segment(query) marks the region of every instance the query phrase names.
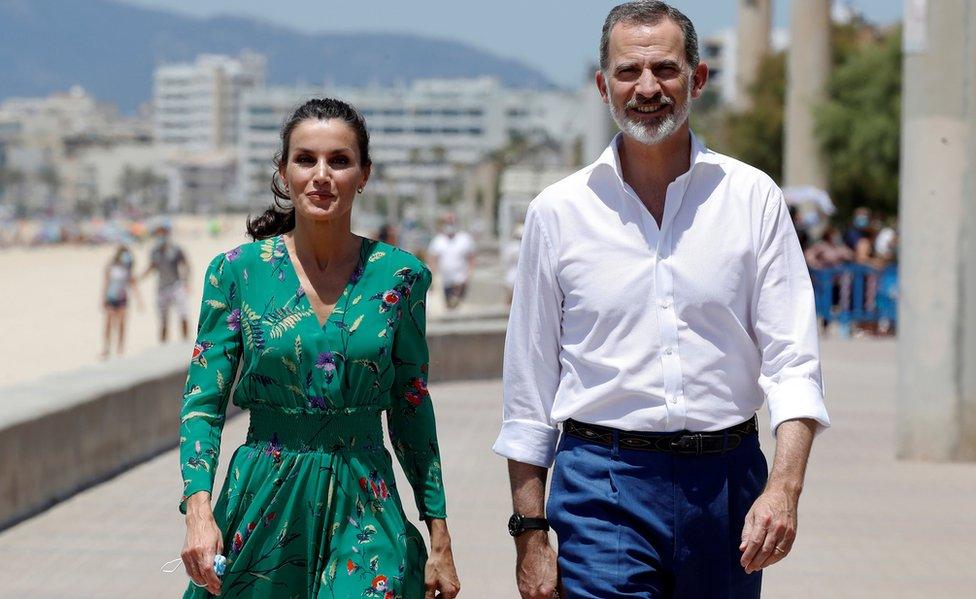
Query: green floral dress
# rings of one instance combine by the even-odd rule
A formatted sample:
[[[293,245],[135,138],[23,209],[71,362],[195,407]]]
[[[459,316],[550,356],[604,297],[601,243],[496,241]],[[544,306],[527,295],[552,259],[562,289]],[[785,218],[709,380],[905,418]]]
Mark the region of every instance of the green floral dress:
[[[421,518],[445,518],[445,503],[433,412],[427,388],[428,352],[425,336],[425,300],[431,273],[412,255],[380,242],[363,239],[358,265],[325,325],[321,326],[305,295],[281,236],[243,245],[212,260],[206,273],[199,327],[182,403],[180,448],[184,490],[180,510],[192,493],[212,489],[227,401],[239,366],[241,374],[232,400],[251,414],[246,442],[232,456],[226,481],[214,508],[215,519],[223,534],[228,567],[222,579],[222,597],[411,599],[423,597],[423,571],[427,556],[423,539],[404,513],[395,484],[390,455],[384,448],[380,413],[386,411],[392,445],[413,489]],[[207,597],[207,591],[191,584],[184,597]]]

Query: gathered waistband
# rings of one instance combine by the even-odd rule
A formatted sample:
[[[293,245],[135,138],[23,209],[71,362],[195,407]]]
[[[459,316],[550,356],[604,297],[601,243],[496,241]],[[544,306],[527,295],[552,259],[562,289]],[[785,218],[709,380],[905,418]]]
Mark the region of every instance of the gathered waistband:
[[[253,445],[268,443],[273,449],[297,451],[375,451],[384,449],[382,435],[381,410],[375,409],[321,413],[291,413],[271,408],[252,408],[250,410],[250,423],[245,443]]]

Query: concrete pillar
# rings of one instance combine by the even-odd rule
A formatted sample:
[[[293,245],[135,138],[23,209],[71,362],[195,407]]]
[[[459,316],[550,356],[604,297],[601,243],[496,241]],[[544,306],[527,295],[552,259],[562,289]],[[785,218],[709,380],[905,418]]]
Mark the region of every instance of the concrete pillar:
[[[771,0],[739,0],[738,22],[737,27],[734,108],[740,111],[750,110],[752,103],[748,92],[757,80],[760,65],[764,56],[768,53],[772,13]]]
[[[898,457],[934,460],[976,460],[976,0],[907,0],[906,11],[900,192],[901,246],[900,254]]]
[[[828,182],[826,162],[820,152],[815,134],[814,108],[826,98],[826,86],[831,64],[830,33],[830,0],[793,0],[791,6],[791,34],[787,68],[787,89],[785,123],[784,181],[787,186],[810,185],[826,190]]]

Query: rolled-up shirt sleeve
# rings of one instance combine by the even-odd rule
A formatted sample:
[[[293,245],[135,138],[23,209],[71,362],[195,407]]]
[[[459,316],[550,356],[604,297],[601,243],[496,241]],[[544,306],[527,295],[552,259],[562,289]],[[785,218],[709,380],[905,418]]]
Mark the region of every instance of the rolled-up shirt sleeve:
[[[802,251],[781,191],[774,187],[767,198],[761,230],[757,262],[757,274],[753,296],[752,322],[762,359],[758,383],[766,396],[773,434],[781,422],[802,418],[812,419],[819,423],[818,432],[830,426],[824,400],[824,388],[821,370],[817,324],[812,286]]]
[[[526,217],[504,350],[503,381],[504,406],[501,430],[492,450],[506,458],[547,468],[552,465],[559,432],[551,417],[552,407],[560,379],[560,337],[563,297],[555,273],[556,255],[542,215],[534,201]]]

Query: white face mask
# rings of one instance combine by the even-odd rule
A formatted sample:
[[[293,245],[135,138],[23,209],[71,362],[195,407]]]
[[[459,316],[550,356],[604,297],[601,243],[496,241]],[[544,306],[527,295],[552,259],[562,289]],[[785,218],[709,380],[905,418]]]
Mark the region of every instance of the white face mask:
[[[228,562],[225,556],[219,554],[214,556],[214,572],[218,577],[222,577],[225,573]],[[161,567],[160,571],[164,573],[170,573],[175,572],[178,567],[182,564],[182,558],[178,558],[168,562]],[[195,586],[202,588],[207,585],[201,585],[191,580]]]

